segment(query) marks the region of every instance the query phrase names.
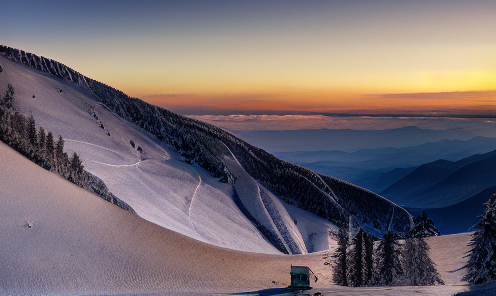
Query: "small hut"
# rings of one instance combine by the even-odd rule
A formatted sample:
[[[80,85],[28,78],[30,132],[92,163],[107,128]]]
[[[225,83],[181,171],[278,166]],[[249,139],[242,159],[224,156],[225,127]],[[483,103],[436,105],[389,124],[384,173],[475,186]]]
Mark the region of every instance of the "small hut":
[[[309,267],[303,266],[291,266],[291,285],[288,287],[293,288],[306,289],[310,289],[310,271]]]

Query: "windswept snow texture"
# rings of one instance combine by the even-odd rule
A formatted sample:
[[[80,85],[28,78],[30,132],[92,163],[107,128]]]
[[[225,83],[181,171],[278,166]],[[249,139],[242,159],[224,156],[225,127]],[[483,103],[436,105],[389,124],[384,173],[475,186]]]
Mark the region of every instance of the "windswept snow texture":
[[[232,249],[264,253],[280,253],[260,233],[254,225],[241,212],[232,199],[232,190],[230,185],[219,182],[202,169],[185,163],[180,155],[166,148],[152,136],[110,112],[96,101],[90,91],[68,81],[31,70],[0,57],[4,71],[0,77],[0,89],[6,89],[7,83],[11,83],[14,87],[16,101],[15,106],[24,113],[33,115],[38,125],[53,133],[55,137],[62,135],[65,140],[65,149],[68,153],[77,152],[81,157],[86,170],[99,177],[105,182],[111,192],[129,204],[138,215],[151,222],[201,241]],[[135,143],[134,149],[130,141]],[[139,146],[143,152],[138,151]]]

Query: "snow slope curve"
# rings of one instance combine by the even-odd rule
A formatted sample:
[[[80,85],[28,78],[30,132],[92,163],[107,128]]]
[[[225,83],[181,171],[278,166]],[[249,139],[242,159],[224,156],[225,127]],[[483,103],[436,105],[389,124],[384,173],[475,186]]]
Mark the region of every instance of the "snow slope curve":
[[[313,286],[324,287],[320,290],[343,295],[361,295],[365,292],[372,295],[420,295],[450,295],[467,289],[461,279],[465,272],[461,268],[466,262],[465,254],[468,249],[469,234],[435,237],[427,239],[431,249],[431,255],[446,285],[431,287],[389,287],[387,291],[382,288],[363,288],[339,287],[331,285],[332,272],[329,266],[324,264],[333,249],[319,253],[289,256],[260,254],[230,250],[206,244],[158,226],[113,205],[61,178],[39,167],[0,142],[0,232],[2,236],[0,243],[0,295],[99,295],[122,294],[130,295],[143,294],[166,295],[176,294],[189,295],[205,295],[251,291],[288,286],[290,282],[289,272],[291,264],[308,266],[317,274],[319,281]]]
[[[86,170],[99,177],[106,183],[110,191],[130,205],[138,215],[153,223],[204,242],[232,249],[264,253],[279,253],[239,210],[232,200],[230,186],[219,182],[198,166],[193,166],[184,162],[181,156],[167,148],[155,138],[139,128],[120,118],[98,103],[90,92],[71,82],[44,74],[16,64],[0,56],[4,70],[0,78],[0,88],[3,89],[9,83],[15,88],[16,108],[26,114],[32,114],[38,125],[52,132],[55,136],[62,135],[65,140],[65,150],[70,153],[76,152],[80,155]],[[130,141],[135,142],[135,147],[131,146]],[[139,146],[143,152],[138,151]]]

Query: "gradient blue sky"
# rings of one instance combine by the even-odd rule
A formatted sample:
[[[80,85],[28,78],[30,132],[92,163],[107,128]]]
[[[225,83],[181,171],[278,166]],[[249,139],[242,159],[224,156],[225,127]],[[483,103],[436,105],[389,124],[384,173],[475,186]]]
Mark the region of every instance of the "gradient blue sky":
[[[245,1],[19,1],[0,1],[0,43],[21,49],[59,61],[90,77],[111,85],[131,95],[170,109],[194,107],[206,109],[259,110],[298,110],[323,112],[359,110],[421,110],[470,109],[494,112],[496,95],[496,1]]]

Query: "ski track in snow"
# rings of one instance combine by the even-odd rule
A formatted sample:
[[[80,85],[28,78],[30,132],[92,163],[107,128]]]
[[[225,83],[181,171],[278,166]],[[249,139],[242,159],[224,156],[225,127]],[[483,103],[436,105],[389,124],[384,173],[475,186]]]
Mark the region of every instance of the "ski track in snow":
[[[203,183],[200,175],[198,173],[199,182],[192,196],[189,207],[188,211],[188,215],[189,219],[193,225],[195,224],[191,221],[191,210],[193,202],[197,193],[197,192],[202,184]]]
[[[88,145],[100,148],[105,150],[110,151],[114,153],[117,153],[117,151],[101,146],[91,143],[77,140],[69,139],[64,139],[64,141],[74,142]]]
[[[141,162],[141,161],[140,159],[137,163],[125,165],[116,165],[104,163],[102,162],[89,160],[89,162],[91,162],[107,166],[116,167],[130,167],[139,165]]]

